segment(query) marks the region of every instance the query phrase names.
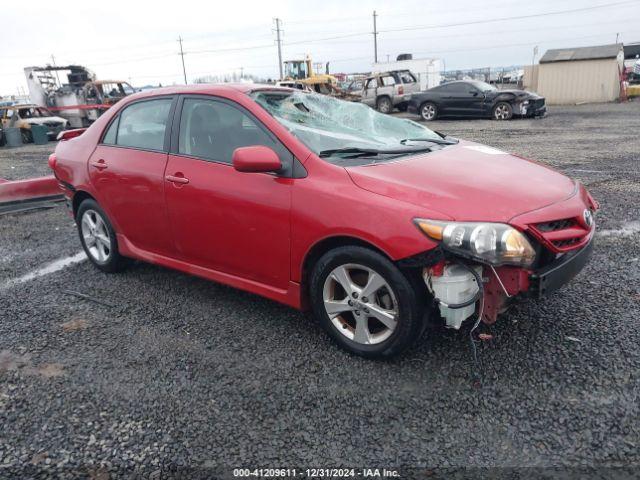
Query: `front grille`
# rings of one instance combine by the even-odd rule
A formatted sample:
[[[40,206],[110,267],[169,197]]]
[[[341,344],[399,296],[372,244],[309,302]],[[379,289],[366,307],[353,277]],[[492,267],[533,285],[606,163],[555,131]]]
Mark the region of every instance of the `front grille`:
[[[544,245],[553,252],[557,253],[566,252],[580,247],[586,243],[589,237],[592,227],[587,226],[581,218],[576,217],[553,220],[530,225],[531,233]]]
[[[553,241],[553,243],[556,247],[560,249],[564,249],[580,243],[581,239],[579,238],[571,238],[573,239],[561,240],[557,240]]]
[[[574,225],[576,221],[572,218],[568,218],[570,219],[565,219],[548,222],[536,224],[536,228],[542,232],[547,232],[561,230],[568,228]]]

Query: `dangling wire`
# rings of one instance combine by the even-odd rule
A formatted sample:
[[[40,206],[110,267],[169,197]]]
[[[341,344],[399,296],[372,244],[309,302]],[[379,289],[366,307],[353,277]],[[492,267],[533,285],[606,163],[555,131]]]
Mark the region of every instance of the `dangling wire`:
[[[477,347],[476,343],[480,343],[480,341],[476,341],[473,336],[475,331],[478,327],[482,319],[483,312],[484,308],[484,295],[481,296],[479,311],[478,317],[469,334],[469,338],[471,346],[473,357],[473,369],[472,374],[474,381],[479,383],[480,388],[483,388],[484,368],[481,360],[478,356]]]

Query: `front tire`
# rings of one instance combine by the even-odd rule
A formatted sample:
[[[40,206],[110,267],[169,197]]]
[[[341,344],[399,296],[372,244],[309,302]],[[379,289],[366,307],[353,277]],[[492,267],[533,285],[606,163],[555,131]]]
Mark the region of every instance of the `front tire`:
[[[391,101],[389,97],[381,97],[377,100],[376,105],[376,107],[379,112],[385,114],[389,114],[393,111],[393,106]]]
[[[374,251],[360,246],[346,246],[331,250],[321,257],[313,268],[310,283],[310,298],[314,314],[322,326],[338,345],[349,352],[368,358],[389,357],[399,354],[411,346],[423,330],[424,297],[420,296],[407,277],[389,259]]]
[[[113,273],[123,270],[129,263],[128,259],[120,255],[118,248],[116,234],[106,214],[93,199],[86,199],[80,204],[76,216],[76,222],[82,246],[90,261],[99,269],[108,273]]]
[[[438,110],[435,104],[430,102],[426,102],[420,106],[420,110],[419,110],[421,118],[425,121],[430,121],[435,120],[438,114]]]
[[[513,111],[512,107],[509,103],[505,102],[500,102],[493,108],[493,118],[496,120],[507,120],[511,119],[513,115]]]

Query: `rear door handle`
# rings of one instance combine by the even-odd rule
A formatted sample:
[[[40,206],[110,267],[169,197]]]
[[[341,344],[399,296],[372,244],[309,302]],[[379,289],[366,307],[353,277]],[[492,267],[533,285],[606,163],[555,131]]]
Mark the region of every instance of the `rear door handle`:
[[[165,178],[166,180],[175,184],[188,184],[189,180],[183,176],[181,176],[167,175]]]
[[[99,159],[98,161],[91,162],[91,166],[98,169],[99,170],[103,170],[109,167],[107,166],[106,162],[102,159]]]

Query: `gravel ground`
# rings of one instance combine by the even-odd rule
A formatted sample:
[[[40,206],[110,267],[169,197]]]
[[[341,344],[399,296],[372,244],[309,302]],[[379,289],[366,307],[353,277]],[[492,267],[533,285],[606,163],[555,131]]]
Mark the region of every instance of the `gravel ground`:
[[[15,180],[19,180],[41,176],[50,175],[51,171],[47,164],[48,157],[55,149],[56,142],[50,142],[45,145],[40,145],[28,144],[21,147],[13,148],[4,147],[0,149],[0,179]]]
[[[0,436],[0,477],[24,477],[25,473],[112,478],[139,471],[159,479],[159,473],[190,467],[189,475],[209,475],[228,467],[371,467],[430,468],[441,473],[457,467],[562,467],[573,468],[640,467],[640,364],[638,319],[640,315],[640,142],[640,103],[553,108],[546,119],[505,121],[435,121],[431,128],[535,158],[584,181],[601,205],[596,249],[591,263],[571,284],[543,301],[519,305],[493,327],[494,339],[479,348],[486,372],[483,388],[472,387],[469,343],[465,331],[433,331],[410,352],[392,361],[367,361],[337,350],[310,316],[253,295],[140,262],[123,274],[105,275],[85,261],[21,283],[10,282],[54,260],[75,255],[81,250],[72,221],[63,207],[0,218]],[[102,304],[64,292],[69,290],[101,298]],[[425,471],[405,471],[405,476],[425,476]]]

